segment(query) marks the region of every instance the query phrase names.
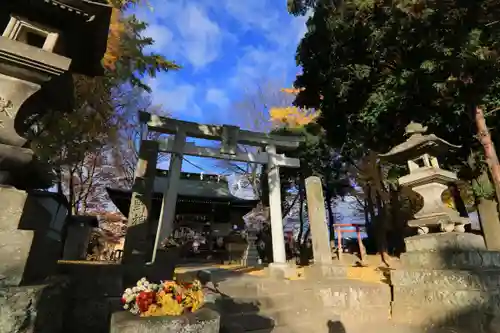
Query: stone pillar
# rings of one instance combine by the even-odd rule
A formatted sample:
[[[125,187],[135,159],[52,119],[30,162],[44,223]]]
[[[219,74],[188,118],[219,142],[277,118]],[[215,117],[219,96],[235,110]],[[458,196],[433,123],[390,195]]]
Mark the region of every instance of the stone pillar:
[[[314,263],[322,265],[327,264],[327,265],[332,263],[332,259],[329,238],[329,234],[326,219],[325,201],[324,201],[322,184],[320,178],[315,176],[306,178],[305,182],[307,197],[307,203],[309,223],[311,230],[312,241],[313,247]]]
[[[292,274],[292,272],[286,261],[286,257],[284,237],[283,226],[283,220],[281,208],[281,193],[279,169],[276,158],[276,148],[273,144],[266,147],[269,159],[268,166],[268,178],[270,214],[272,238],[273,256],[273,262],[269,266],[269,272],[272,277],[282,278],[287,277]]]
[[[186,142],[186,134],[181,128],[175,135],[173,146],[173,153],[171,154],[169,171],[168,176],[168,187],[164,189],[162,206],[156,236],[155,245],[152,256],[151,262],[154,262],[156,257],[156,252],[163,241],[170,236],[173,230],[176,208],[178,191],[180,180],[183,156],[183,152]]]
[[[276,162],[275,158],[276,154],[276,147],[271,145],[266,148],[269,155],[268,172],[269,197],[270,213],[272,237],[274,263],[282,264],[286,264],[286,258],[283,227],[283,221],[281,207],[281,199],[280,184],[279,167]]]
[[[152,197],[154,189],[154,183],[158,151],[158,142],[143,140],[140,147],[139,158],[136,169],[128,218],[128,227],[124,246],[123,263],[126,264],[133,262],[145,263],[149,260],[148,256],[151,252],[152,244],[151,245],[149,222],[152,217],[151,215]]]

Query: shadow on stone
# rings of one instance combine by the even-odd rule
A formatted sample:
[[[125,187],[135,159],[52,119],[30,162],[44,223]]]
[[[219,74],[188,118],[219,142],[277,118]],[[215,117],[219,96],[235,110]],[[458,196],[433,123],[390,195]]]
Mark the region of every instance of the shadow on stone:
[[[275,325],[274,320],[262,314],[258,302],[240,302],[226,295],[222,294],[216,301],[214,305],[221,315],[221,333],[242,333],[248,331],[257,331],[260,333],[272,332]]]
[[[329,320],[327,323],[328,331],[328,333],[346,333],[346,330],[342,322],[338,321],[333,321]]]

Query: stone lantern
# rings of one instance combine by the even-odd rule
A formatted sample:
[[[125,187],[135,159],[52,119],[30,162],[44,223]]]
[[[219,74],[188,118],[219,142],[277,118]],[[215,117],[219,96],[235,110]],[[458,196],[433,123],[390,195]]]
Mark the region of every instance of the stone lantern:
[[[111,7],[102,0],[18,0],[12,1],[0,0],[0,184],[9,185],[24,189],[36,187],[34,180],[37,173],[33,166],[34,156],[26,137],[33,129],[34,120],[50,110],[72,111],[73,93],[72,74],[81,74],[91,76],[101,75],[103,71],[101,61],[106,49]]]
[[[96,76],[105,73],[100,61],[106,52],[108,32],[112,8],[103,0],[0,0],[0,245],[0,286],[19,286],[38,282],[27,272],[39,266],[53,264],[44,262],[34,255],[44,252],[44,242],[47,232],[47,218],[42,214],[40,206],[27,191],[37,188],[38,165],[27,136],[34,128],[35,120],[50,111],[71,112],[73,108],[73,74]]]
[[[433,134],[425,134],[428,128],[412,121],[406,128],[405,133],[407,140],[393,148],[388,152],[380,155],[381,159],[398,164],[402,164],[406,162],[410,173],[398,179],[399,185],[408,187],[420,195],[423,200],[423,207],[414,215],[414,219],[408,222],[408,226],[416,228],[419,235],[423,235],[439,233],[464,233],[466,224],[470,223],[469,219],[460,216],[458,212],[446,206],[442,201],[442,193],[447,190],[449,185],[457,181],[457,175],[453,172],[441,168],[436,157],[449,151],[461,147],[449,143]],[[408,250],[412,250],[415,244],[416,249],[421,249],[422,244],[433,247],[438,240],[435,235],[429,237],[407,238],[405,242]],[[427,242],[422,241],[427,238]]]

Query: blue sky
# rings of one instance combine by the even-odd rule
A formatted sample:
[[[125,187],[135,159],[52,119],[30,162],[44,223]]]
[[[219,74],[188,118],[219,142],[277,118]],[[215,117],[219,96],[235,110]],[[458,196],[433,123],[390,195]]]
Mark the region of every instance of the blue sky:
[[[148,81],[153,90],[152,99],[153,104],[160,105],[175,118],[205,123],[230,124],[249,127],[244,115],[234,109],[234,105],[244,99],[247,92],[269,84],[272,80],[274,89],[291,86],[298,69],[295,64],[295,53],[297,45],[306,30],[306,17],[295,18],[287,13],[286,0],[149,0],[152,9],[142,7],[135,10],[136,16],[150,24],[145,34],[155,40],[152,50],[162,54],[184,67],[180,71],[159,74],[157,78]],[[215,163],[191,158],[189,160],[209,167]],[[186,164],[186,171],[199,171]]]

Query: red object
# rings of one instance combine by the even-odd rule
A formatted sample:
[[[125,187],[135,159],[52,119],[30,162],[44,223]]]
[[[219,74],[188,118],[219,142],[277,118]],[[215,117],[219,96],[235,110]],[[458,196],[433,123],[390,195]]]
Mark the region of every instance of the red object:
[[[126,304],[126,300],[123,296],[121,299],[121,302],[124,304]]]
[[[179,304],[182,302],[182,296],[180,295],[176,295],[176,299]]]

